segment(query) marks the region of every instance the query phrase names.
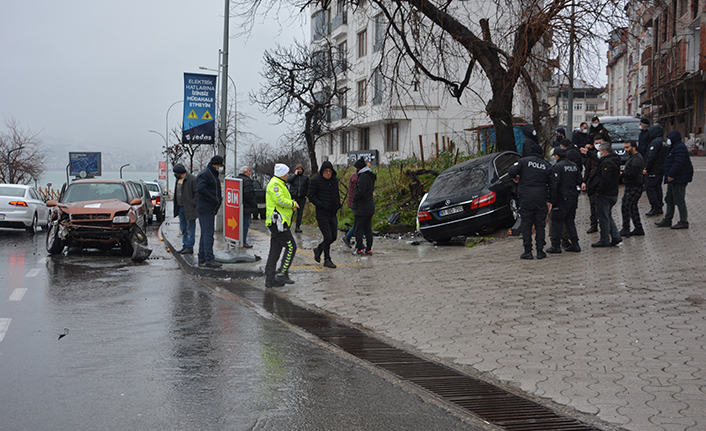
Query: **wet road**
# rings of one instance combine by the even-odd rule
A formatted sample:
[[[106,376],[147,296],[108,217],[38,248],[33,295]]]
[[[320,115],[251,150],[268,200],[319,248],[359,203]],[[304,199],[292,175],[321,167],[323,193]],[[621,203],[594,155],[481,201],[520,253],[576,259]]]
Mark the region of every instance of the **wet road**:
[[[44,250],[44,232],[32,237],[22,231],[0,230],[0,430],[148,430],[465,430],[476,429],[409,391],[371,372],[368,368],[344,359],[240,304],[218,296],[184,274],[159,243],[155,228],[150,229],[150,244],[156,249],[149,260],[139,265],[122,256],[72,250],[68,255],[48,256]]]

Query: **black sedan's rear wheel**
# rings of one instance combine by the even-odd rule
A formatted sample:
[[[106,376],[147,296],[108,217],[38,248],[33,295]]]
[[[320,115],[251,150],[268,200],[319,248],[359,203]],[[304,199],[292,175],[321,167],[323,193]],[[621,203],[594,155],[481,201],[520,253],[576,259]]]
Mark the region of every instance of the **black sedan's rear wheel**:
[[[58,254],[62,252],[64,248],[64,243],[59,237],[59,226],[58,222],[56,223],[51,223],[47,234],[46,245],[46,249],[48,253],[53,254]]]

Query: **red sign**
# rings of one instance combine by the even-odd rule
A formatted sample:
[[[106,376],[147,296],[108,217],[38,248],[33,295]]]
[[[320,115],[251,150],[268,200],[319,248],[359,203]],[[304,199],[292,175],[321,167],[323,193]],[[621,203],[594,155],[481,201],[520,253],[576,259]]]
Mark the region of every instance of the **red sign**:
[[[242,180],[235,178],[225,178],[224,213],[224,234],[225,238],[239,243],[242,236],[242,227],[241,223],[242,219],[241,193],[242,187]]]
[[[161,180],[166,180],[167,178],[166,174],[167,166],[167,162],[165,161],[159,161],[158,174],[158,179]]]

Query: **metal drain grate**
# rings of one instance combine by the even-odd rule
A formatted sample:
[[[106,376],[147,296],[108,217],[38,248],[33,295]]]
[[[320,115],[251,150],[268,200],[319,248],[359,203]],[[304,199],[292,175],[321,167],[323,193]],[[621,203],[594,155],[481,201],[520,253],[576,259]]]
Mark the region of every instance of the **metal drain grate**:
[[[227,286],[229,291],[262,306],[269,312],[292,324],[297,326],[359,358],[367,361],[391,373],[420,387],[486,421],[509,431],[595,431],[599,429],[574,419],[559,414],[543,406],[497,387],[459,372],[449,367],[422,358],[371,337],[356,329],[338,323],[321,314],[316,313],[291,303],[269,292],[265,292],[250,286]]]

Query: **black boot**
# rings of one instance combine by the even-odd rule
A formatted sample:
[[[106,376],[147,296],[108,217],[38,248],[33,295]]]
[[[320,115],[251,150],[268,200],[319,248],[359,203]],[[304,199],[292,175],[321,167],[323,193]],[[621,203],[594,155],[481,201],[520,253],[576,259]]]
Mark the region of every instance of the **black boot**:
[[[279,283],[288,284],[294,284],[295,282],[289,278],[288,274],[286,273],[280,273],[282,272],[275,274],[275,278],[274,281]]]
[[[557,254],[563,253],[560,247],[556,247],[552,246],[546,249],[546,253]],[[569,246],[564,247],[568,249]],[[539,250],[538,252],[538,259],[539,257]]]
[[[313,249],[314,255],[314,259],[317,263],[321,261],[320,257],[322,252],[318,245],[317,247]]]
[[[324,262],[323,266],[326,267],[334,269],[337,267],[332,261],[330,258],[329,259],[325,259]]]

